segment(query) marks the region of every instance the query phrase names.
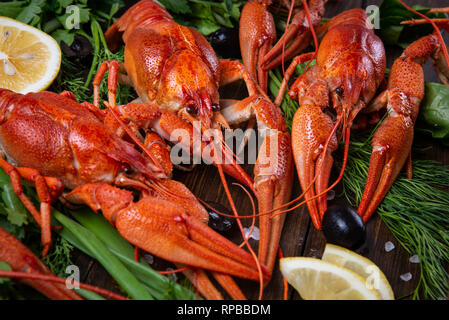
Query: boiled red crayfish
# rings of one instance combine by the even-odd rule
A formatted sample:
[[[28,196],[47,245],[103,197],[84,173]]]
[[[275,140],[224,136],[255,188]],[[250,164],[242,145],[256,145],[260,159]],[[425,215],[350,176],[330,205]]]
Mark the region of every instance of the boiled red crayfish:
[[[316,228],[320,229],[322,217],[327,207],[326,193],[342,179],[347,159],[350,130],[357,115],[373,113],[386,107],[386,118],[379,127],[373,139],[373,151],[371,157],[367,182],[358,212],[366,222],[381,202],[401,170],[406,164],[408,175],[411,176],[411,149],[414,132],[414,126],[424,94],[424,76],[421,64],[432,56],[436,61],[435,65],[442,80],[446,81],[449,71],[441,53],[446,50],[445,46],[436,35],[427,36],[411,44],[395,62],[391,71],[387,90],[372,101],[385,75],[386,61],[383,43],[376,35],[366,13],[360,9],[353,9],[340,14],[322,26],[319,33],[324,33],[316,57],[316,65],[311,67],[294,82],[289,93],[290,97],[299,101],[300,107],[294,117],[292,129],[293,152],[301,184],[312,220]],[[328,187],[333,161],[332,154],[338,147],[337,130],[340,126],[345,146],[344,164],[339,177],[335,183]],[[307,53],[294,58],[287,71],[276,102],[280,103],[289,79],[297,65],[313,58],[314,53]],[[330,108],[336,113],[336,121],[326,111]]]
[[[122,39],[125,44],[125,60],[122,65],[115,61],[103,63],[94,81],[95,95],[95,105],[99,106],[99,86],[106,70],[109,70],[109,104],[114,108],[117,81],[132,85],[136,90],[141,100],[161,109],[170,111],[178,115],[178,119],[172,118],[179,128],[185,127],[185,120],[190,123],[200,122],[204,141],[208,142],[210,137],[205,134],[208,129],[238,125],[248,120],[257,121],[259,129],[265,132],[265,139],[254,172],[255,176],[254,181],[236,164],[231,153],[225,148],[216,148],[217,154],[225,153],[224,159],[231,159],[230,164],[220,164],[212,158],[214,164],[243,183],[256,193],[259,204],[259,210],[266,212],[289,201],[293,174],[293,164],[290,145],[290,137],[280,110],[273,105],[242,64],[236,61],[218,60],[212,48],[203,36],[194,29],[182,26],[175,22],[168,12],[158,4],[150,0],[143,0],[132,7],[112,25],[105,35],[110,48],[116,50]],[[260,219],[261,240],[259,246],[259,257],[269,270],[273,268],[282,226],[282,218],[278,217],[274,219],[265,216]],[[250,96],[243,100],[220,100],[218,89],[222,86],[241,79],[245,81]],[[176,143],[177,139],[159,130],[162,126],[152,126],[154,130],[163,137]],[[145,120],[138,123],[130,118],[130,126],[140,129],[145,129]],[[198,152],[187,144],[186,149],[193,153]],[[271,144],[279,147],[270,149]],[[230,198],[231,206],[235,209]],[[225,188],[229,198],[229,191]]]
[[[250,254],[211,229],[204,223],[208,221],[208,213],[189,190],[181,183],[168,179],[164,167],[159,164],[158,156],[150,150],[159,153],[165,149],[151,149],[152,136],[147,137],[145,148],[147,156],[142,155],[133,145],[116,135],[117,124],[111,127],[105,124],[112,122],[111,113],[99,110],[88,103],[79,104],[70,93],[59,94],[48,92],[31,93],[24,95],[0,88],[0,145],[8,161],[0,159],[0,165],[11,179],[13,189],[42,228],[42,238],[45,256],[51,241],[50,204],[60,197],[70,204],[87,204],[95,211],[101,210],[106,219],[115,226],[123,237],[136,246],[166,260],[191,267],[193,271],[198,270],[198,284],[204,292],[217,292],[212,284],[204,279],[199,269],[211,270],[222,284],[229,285],[230,291],[235,292],[235,285],[230,275],[255,280],[259,279],[258,267],[266,279],[270,275],[264,266],[260,267]],[[41,204],[40,213],[23,192],[20,177],[34,184]],[[122,116],[126,111],[139,110],[152,111],[141,104],[130,104],[122,107]],[[124,187],[138,191],[138,198],[130,191],[118,187]],[[10,255],[0,257],[10,264]],[[72,190],[69,194],[62,195],[64,188]],[[159,159],[169,159],[169,154]],[[237,292],[239,298],[245,297]]]

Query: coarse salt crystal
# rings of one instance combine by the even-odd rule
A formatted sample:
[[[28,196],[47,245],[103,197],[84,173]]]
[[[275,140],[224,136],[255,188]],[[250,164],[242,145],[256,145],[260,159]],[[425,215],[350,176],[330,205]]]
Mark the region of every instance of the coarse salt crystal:
[[[401,280],[402,280],[406,282],[410,281],[412,278],[412,274],[410,272],[408,273],[403,274],[400,276]]]
[[[420,262],[418,255],[412,255],[414,256],[410,257],[409,261],[412,263],[419,264],[417,263],[421,263]]]
[[[395,245],[390,241],[389,241],[385,243],[385,250],[386,252],[390,252],[395,249]]]
[[[251,228],[246,228],[246,227],[242,229],[244,229],[245,237],[251,239],[251,238],[257,241],[259,241],[260,237],[259,232],[259,228],[255,226],[250,234]]]

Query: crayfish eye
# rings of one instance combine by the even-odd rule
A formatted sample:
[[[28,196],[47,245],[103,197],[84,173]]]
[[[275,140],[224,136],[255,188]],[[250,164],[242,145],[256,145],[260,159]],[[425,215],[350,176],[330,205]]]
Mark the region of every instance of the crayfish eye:
[[[217,104],[213,104],[211,108],[212,108],[212,111],[216,112],[220,110],[220,106]]]
[[[339,96],[343,95],[343,89],[340,87],[339,86],[336,90],[336,92]]]
[[[187,106],[186,109],[187,112],[192,115],[196,114],[197,110],[195,107],[190,105],[191,106]]]
[[[126,174],[130,174],[132,171],[131,167],[129,165],[125,164],[123,164],[122,167],[123,172]]]

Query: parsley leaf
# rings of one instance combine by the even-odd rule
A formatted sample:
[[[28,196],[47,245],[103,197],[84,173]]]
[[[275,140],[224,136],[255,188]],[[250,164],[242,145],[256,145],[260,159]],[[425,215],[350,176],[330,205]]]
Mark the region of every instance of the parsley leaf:
[[[20,21],[26,24],[29,24],[34,26],[38,24],[40,21],[40,15],[45,4],[45,0],[36,0],[32,2],[21,11],[15,18],[15,19]]]
[[[191,13],[191,10],[187,0],[159,0],[158,2],[164,6],[167,10],[176,14],[187,14]]]
[[[27,3],[25,2],[27,1],[15,1],[11,2],[8,2],[0,3],[0,11],[1,15],[12,18],[14,18],[23,10],[22,6]]]

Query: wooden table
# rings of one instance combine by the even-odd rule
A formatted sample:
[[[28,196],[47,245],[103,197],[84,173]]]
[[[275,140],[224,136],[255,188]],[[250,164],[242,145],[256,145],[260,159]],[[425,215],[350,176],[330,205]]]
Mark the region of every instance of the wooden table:
[[[361,253],[378,265],[385,274],[390,282],[397,298],[405,296],[412,292],[416,286],[419,279],[419,265],[409,262],[410,255],[401,247],[392,234],[378,216],[374,216],[367,225],[367,242]],[[304,206],[288,214],[286,220],[280,245],[285,256],[296,256],[321,257],[326,243],[323,234],[315,229],[312,224],[306,207]],[[217,202],[229,207],[223,188],[220,181],[217,169],[212,166],[201,165],[197,167],[190,173],[175,171],[174,178],[185,183],[197,197],[206,201]],[[74,263],[80,267],[83,276],[82,281],[112,290],[117,291],[117,286],[99,263],[90,259],[82,254],[75,254]],[[326,7],[326,17],[332,17],[346,9],[364,7],[381,4],[382,0],[345,0],[337,2],[329,2]],[[282,299],[283,289],[282,279],[277,264],[272,279],[264,292],[264,299]],[[240,188],[232,187],[232,195],[241,216],[252,213],[250,201]],[[432,148],[425,157],[449,164],[449,150],[444,148],[438,142],[428,141]],[[256,299],[258,294],[258,283],[237,280],[249,299]],[[442,7],[447,5],[447,0],[407,0],[408,5],[419,4],[430,7]],[[425,68],[426,80],[439,82],[430,63],[426,63]],[[389,67],[401,51],[393,48],[387,48]],[[296,176],[292,196],[297,196],[302,192]],[[165,262],[156,260],[152,266],[156,269],[163,269],[168,266]],[[385,252],[385,244],[388,240],[394,243],[395,249],[390,252]],[[413,279],[407,282],[400,279],[401,275],[409,272],[413,275]],[[299,299],[298,294],[290,288],[289,293],[289,299]],[[248,165],[243,168],[252,175],[252,166]],[[234,237],[235,241],[241,241],[241,237],[237,231]],[[251,245],[257,245],[256,241],[250,240]],[[232,178],[227,180],[232,183]]]

